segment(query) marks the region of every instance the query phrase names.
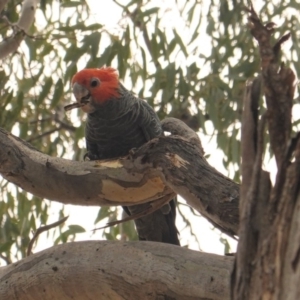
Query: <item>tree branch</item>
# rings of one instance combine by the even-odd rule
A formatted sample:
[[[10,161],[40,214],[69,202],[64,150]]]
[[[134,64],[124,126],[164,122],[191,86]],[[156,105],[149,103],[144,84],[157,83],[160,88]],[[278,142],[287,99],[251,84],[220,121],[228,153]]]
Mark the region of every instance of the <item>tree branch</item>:
[[[198,252],[166,244],[151,242],[138,242],[86,241],[59,245],[30,256],[16,263],[0,268],[0,299],[21,300],[29,299],[33,300],[72,299],[178,299],[185,300],[200,299],[229,300],[229,278],[232,266],[233,258]]]
[[[50,130],[46,131],[39,135],[33,136],[28,139],[27,138],[27,142],[31,142],[44,137],[52,134],[52,133],[60,131],[63,128],[61,127],[56,127]]]
[[[11,264],[12,263],[10,259],[4,255],[0,253],[0,258],[6,262],[6,264]]]
[[[2,59],[17,50],[21,42],[24,38],[26,36],[26,32],[28,31],[34,20],[36,9],[39,2],[39,0],[24,0],[22,8],[21,15],[17,23],[13,26],[15,30],[15,32],[12,37],[6,39],[2,42],[0,44],[0,59]],[[0,3],[0,9],[1,7],[1,1]]]
[[[37,4],[39,3],[39,0],[24,0],[22,8],[21,15],[17,23],[17,26],[25,31],[26,33],[28,29],[29,29],[32,24],[34,20],[36,8],[37,8]]]
[[[222,175],[208,164],[202,154],[202,150],[197,143],[191,143],[189,139],[179,136],[170,136],[154,139],[129,156],[116,160],[76,162],[63,159],[50,157],[37,151],[31,145],[0,129],[0,172],[4,178],[31,193],[37,196],[61,202],[66,204],[107,206],[122,205],[133,205],[160,199],[165,196],[179,194],[193,207],[216,226],[230,235],[236,235],[238,227],[238,215],[239,185]],[[186,126],[179,119],[176,126]],[[181,132],[178,128],[176,132]]]
[[[169,117],[161,121],[162,126],[163,130],[169,132],[173,135],[177,135],[183,137],[188,140],[191,144],[195,145],[199,150],[201,155],[205,154],[199,137],[194,130],[193,130],[183,122],[175,118],[173,118]]]

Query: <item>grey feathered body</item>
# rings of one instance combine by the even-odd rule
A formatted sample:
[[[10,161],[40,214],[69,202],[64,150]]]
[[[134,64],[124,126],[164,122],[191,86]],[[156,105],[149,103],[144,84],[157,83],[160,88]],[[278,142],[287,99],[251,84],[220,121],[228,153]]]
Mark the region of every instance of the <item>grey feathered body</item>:
[[[88,114],[88,118],[86,126],[86,138],[88,150],[97,155],[98,159],[105,159],[118,157],[127,155],[130,149],[141,146],[142,145],[155,137],[162,135],[162,130],[159,119],[151,107],[144,101],[135,97],[124,89],[120,99],[111,99],[104,104],[97,107],[98,108],[93,114]]]
[[[113,98],[103,104],[97,105],[95,113],[88,114],[86,129],[87,156],[93,160],[115,158],[127,155],[131,149],[139,147],[150,140],[163,134],[160,121],[153,109],[144,101],[135,97],[120,84],[119,90],[120,94],[120,98]],[[140,240],[148,240],[164,242],[179,245],[176,226],[175,227],[176,207],[175,202],[173,199],[170,203],[171,210],[165,215],[161,209],[149,215],[136,220],[135,222]],[[144,210],[148,205],[142,204],[123,208],[128,214],[135,214]]]

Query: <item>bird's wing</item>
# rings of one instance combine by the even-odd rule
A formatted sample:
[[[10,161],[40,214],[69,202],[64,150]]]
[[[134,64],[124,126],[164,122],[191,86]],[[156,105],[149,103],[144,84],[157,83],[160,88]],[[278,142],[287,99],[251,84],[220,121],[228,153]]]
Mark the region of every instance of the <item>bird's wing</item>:
[[[149,141],[154,138],[162,135],[163,133],[161,123],[157,115],[153,109],[148,103],[144,101],[139,99],[138,104],[137,102],[138,108],[138,122],[142,130],[146,140]]]
[[[140,240],[147,240],[180,245],[178,237],[178,231],[175,224],[176,214],[176,198],[175,198],[161,208],[143,217],[134,220]],[[163,132],[160,121],[157,115],[147,102],[140,100],[136,103],[136,113],[138,117],[138,123],[145,137],[146,141],[148,141],[163,134]],[[132,215],[140,214],[148,208],[149,204],[145,203],[146,204],[141,204],[127,207],[123,207],[127,214]]]

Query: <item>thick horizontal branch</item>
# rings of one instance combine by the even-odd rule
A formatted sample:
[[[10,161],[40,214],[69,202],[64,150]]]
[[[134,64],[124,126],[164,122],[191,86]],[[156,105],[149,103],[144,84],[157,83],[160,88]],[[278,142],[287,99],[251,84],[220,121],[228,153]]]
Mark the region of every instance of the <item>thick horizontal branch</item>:
[[[232,257],[225,257],[212,254],[201,253],[183,248],[165,244],[152,242],[129,242],[125,243],[108,241],[91,241],[85,242],[70,243],[56,246],[38,253],[11,265],[0,268],[0,299],[20,300],[75,299],[177,299],[185,300],[202,299],[224,300],[229,298],[229,283],[233,260]]]
[[[155,170],[149,171],[145,174],[140,170],[124,169],[123,164],[127,159],[122,159],[110,161],[91,161],[81,162],[51,157],[40,152],[24,141],[0,129],[0,173],[4,178],[36,196],[53,200],[66,204],[99,206],[104,205],[110,206],[123,205],[132,205],[138,203],[148,202],[173,193],[171,189],[166,186],[160,177],[160,172]],[[128,164],[134,167],[132,162],[128,160]]]
[[[2,130],[0,134],[0,172],[4,178],[37,196],[65,203],[81,205],[132,205],[156,200],[174,193],[181,195],[187,202],[215,225],[229,234],[237,234],[238,222],[238,210],[239,186],[235,183],[221,174],[209,165],[203,157],[199,145],[179,136],[171,136],[154,139],[127,157],[112,161],[99,161],[79,162],[50,157],[37,151],[27,143]]]

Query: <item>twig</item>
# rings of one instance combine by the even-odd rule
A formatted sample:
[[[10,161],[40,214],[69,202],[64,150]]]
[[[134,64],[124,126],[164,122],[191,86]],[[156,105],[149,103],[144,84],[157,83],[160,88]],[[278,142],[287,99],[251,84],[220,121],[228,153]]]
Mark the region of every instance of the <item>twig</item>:
[[[39,123],[42,123],[47,121],[51,121],[52,119],[52,117],[46,117],[48,118],[44,118],[31,121],[28,123],[31,125]]]
[[[0,258],[4,260],[7,264],[8,265],[12,263],[12,261],[7,257],[0,253]]]
[[[103,229],[114,226],[115,225],[121,224],[128,221],[133,220],[146,216],[156,211],[157,210],[162,208],[162,207],[170,202],[170,200],[174,198],[174,194],[172,192],[172,194],[165,196],[160,199],[157,200],[150,203],[149,202],[149,207],[142,211],[138,213],[131,215],[128,216],[120,220],[109,222],[104,226],[98,228],[92,229],[93,233],[98,230]]]
[[[55,120],[56,122],[60,124],[60,129],[64,129],[68,130],[72,132],[75,132],[77,128],[76,127],[69,124],[61,120],[57,120],[59,119]]]
[[[69,216],[67,216],[59,220],[58,221],[48,225],[43,226],[39,228],[38,228],[33,237],[30,241],[28,247],[27,252],[27,256],[29,256],[31,255],[31,251],[34,243],[37,239],[39,235],[43,232],[47,231],[62,224],[67,220]]]
[[[194,232],[193,227],[190,221],[181,210],[182,209],[178,209],[178,212],[180,216],[181,216],[183,220],[186,225],[184,228],[186,228],[188,225],[192,237],[194,237],[198,245],[199,252],[200,251],[204,251],[201,248],[200,244],[201,244],[199,239],[196,233]],[[181,202],[177,204],[179,205],[177,206],[182,205],[188,207],[192,213],[196,216],[200,218],[203,217],[200,215],[195,213],[193,208],[184,203]]]
[[[45,132],[39,135],[32,137],[25,141],[29,142],[29,143],[33,141],[41,138],[51,134],[62,129],[61,125],[60,127],[55,128]]]
[[[59,106],[56,111],[53,119],[55,122],[59,124],[62,129],[65,129],[74,132],[76,131],[76,127],[73,126],[63,121],[65,114],[62,107],[60,106]]]
[[[29,122],[30,126],[31,125],[39,123],[43,123],[49,121],[53,121],[53,120],[61,126],[59,126],[60,128],[58,129],[65,129],[73,132],[76,131],[77,128],[76,127],[69,124],[61,120],[55,116],[54,115],[54,119],[53,117],[49,117],[41,119],[34,120]]]

